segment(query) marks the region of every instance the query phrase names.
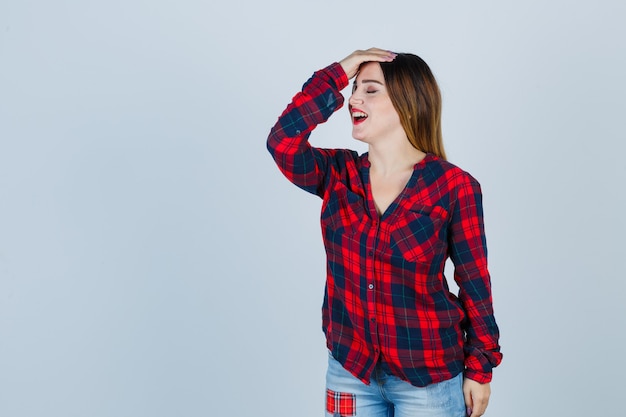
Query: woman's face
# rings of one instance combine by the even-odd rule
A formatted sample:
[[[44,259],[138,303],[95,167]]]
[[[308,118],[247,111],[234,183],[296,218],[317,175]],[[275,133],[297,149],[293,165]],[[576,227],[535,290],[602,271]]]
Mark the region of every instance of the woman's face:
[[[375,62],[370,62],[362,66],[354,82],[352,94],[349,100],[349,109],[353,127],[352,134],[354,138],[370,144],[383,139],[391,135],[404,134],[399,117],[392,103],[388,94],[382,70],[379,64]]]

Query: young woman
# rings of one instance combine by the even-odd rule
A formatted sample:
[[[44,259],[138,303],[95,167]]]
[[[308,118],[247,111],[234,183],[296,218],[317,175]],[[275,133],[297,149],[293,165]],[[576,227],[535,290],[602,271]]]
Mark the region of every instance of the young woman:
[[[476,417],[484,414],[489,399],[492,368],[501,362],[498,330],[493,313],[482,213],[481,188],[472,176],[446,161],[441,134],[441,100],[438,86],[428,66],[420,57],[373,48],[366,51],[358,51],[314,74],[294,98],[271,131],[266,145],[281,171],[295,185],[322,198],[321,226],[327,257],[327,278],[323,309],[323,326],[329,351],[325,416],[394,417]],[[368,144],[368,152],[362,155],[350,150],[313,148],[308,141],[310,132],[344,104],[340,91],[355,77],[349,104],[353,138]],[[449,256],[455,265],[454,278],[460,289],[458,296],[450,293],[443,270]]]

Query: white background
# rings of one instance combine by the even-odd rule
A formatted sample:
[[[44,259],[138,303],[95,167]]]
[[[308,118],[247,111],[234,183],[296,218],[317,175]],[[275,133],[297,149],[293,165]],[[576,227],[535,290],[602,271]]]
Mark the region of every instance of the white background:
[[[100,0],[1,0],[0,5],[0,416],[93,417],[108,416],[322,416],[326,354],[320,315],[325,271],[319,221],[320,200],[297,189],[281,176],[265,148],[266,136],[282,110],[312,72],[357,50],[373,46],[419,54],[428,62],[440,83],[444,100],[444,138],[450,160],[478,177],[483,187],[496,316],[501,329],[504,360],[493,376],[490,416],[623,416],[626,309],[624,259],[626,255],[625,141],[626,3],[622,1],[319,1]],[[314,145],[364,149],[352,140],[345,108],[312,135]]]

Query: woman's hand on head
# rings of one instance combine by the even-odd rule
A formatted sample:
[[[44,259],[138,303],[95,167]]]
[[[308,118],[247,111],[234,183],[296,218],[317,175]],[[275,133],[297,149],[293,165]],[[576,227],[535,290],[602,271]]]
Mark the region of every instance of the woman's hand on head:
[[[357,50],[339,62],[349,79],[353,78],[356,75],[361,64],[365,62],[391,62],[398,55],[390,51],[377,48],[371,48],[365,51],[361,50]]]

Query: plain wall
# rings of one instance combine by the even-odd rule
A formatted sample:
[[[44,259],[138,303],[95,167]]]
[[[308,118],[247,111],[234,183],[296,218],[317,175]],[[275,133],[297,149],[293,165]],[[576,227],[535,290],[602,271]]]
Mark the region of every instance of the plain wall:
[[[207,0],[7,1],[0,2],[0,417],[210,416],[322,416],[326,351],[320,323],[325,270],[319,220],[320,200],[297,189],[282,177],[265,149],[265,138],[278,116],[311,73],[355,51],[373,46],[419,54],[429,63],[440,83],[444,100],[444,137],[450,161],[471,172],[482,183],[496,317],[501,328],[504,362],[495,370],[488,416],[623,416],[624,349],[626,324],[626,275],[622,266],[626,250],[624,134],[626,54],[626,3],[622,1],[445,1],[260,1],[217,2]],[[315,146],[365,148],[351,139],[347,112],[344,108],[311,135]]]

